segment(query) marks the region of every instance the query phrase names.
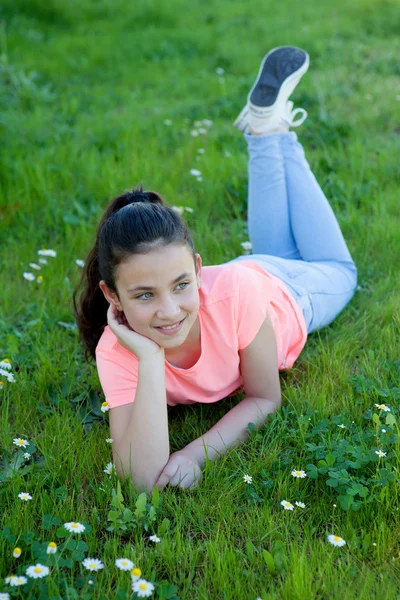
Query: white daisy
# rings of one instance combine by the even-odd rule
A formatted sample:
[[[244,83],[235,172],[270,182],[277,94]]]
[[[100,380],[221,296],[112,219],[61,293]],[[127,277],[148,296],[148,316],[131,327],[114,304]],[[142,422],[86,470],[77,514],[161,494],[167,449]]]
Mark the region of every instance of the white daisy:
[[[55,554],[57,551],[57,544],[54,542],[50,542],[47,547],[46,552],[48,554]]]
[[[120,570],[126,571],[130,571],[135,567],[134,563],[130,560],[126,558],[119,558],[121,559],[116,559],[115,564]]]
[[[17,547],[16,547],[13,552],[13,557],[18,558],[21,554],[22,553],[21,548]]]
[[[343,429],[347,427],[343,424],[339,424],[341,425],[338,425],[338,427]]]
[[[223,75],[225,72],[223,68],[221,67],[217,67],[216,69],[216,73],[219,75]]]
[[[0,381],[0,389],[3,389],[4,385],[4,382],[2,381]]]
[[[203,154],[205,153],[205,149],[203,148],[198,148],[197,151],[198,154]]]
[[[18,496],[21,500],[26,500],[24,501],[32,500],[32,496],[28,493],[21,492]]]
[[[382,410],[386,412],[391,412],[391,410],[387,405],[383,404],[379,404],[375,403],[375,406]]]
[[[345,540],[342,538],[338,536],[334,535],[328,535],[328,540],[332,545],[340,547],[346,544]]]
[[[194,209],[190,207],[185,206],[184,209],[186,211],[192,213],[194,212]]]
[[[30,443],[26,440],[19,438],[14,438],[13,441],[14,444],[20,447],[24,447],[24,448],[28,446],[29,444]]]
[[[201,126],[198,130],[199,134],[203,134],[201,135],[207,134],[207,129],[206,129],[202,127]]]
[[[24,278],[29,281],[33,281],[35,278],[35,277],[32,273],[26,272],[24,272],[23,275]]]
[[[107,401],[106,401],[102,403],[101,407],[101,411],[104,413],[108,411],[109,411],[109,405]]]
[[[104,568],[104,564],[98,559],[94,558],[85,558],[82,562],[83,566],[87,569],[91,571],[99,571],[99,570]]]
[[[291,473],[293,477],[298,478],[305,478],[307,476],[305,471],[301,470],[293,470]]]
[[[208,119],[203,119],[202,124],[206,126],[211,126],[213,125],[213,121]]]
[[[190,133],[191,136],[196,137],[200,134],[199,133],[198,131],[194,129],[194,131],[193,129]]]
[[[280,503],[284,508],[286,510],[291,510],[291,512],[294,508],[294,506],[289,502],[285,500],[284,500]]]
[[[24,454],[23,452],[23,456],[25,459],[29,459],[31,455],[27,452],[25,452]]]
[[[42,249],[38,251],[38,254],[42,256],[47,256],[56,257],[56,251],[55,251],[51,249]]]
[[[10,369],[12,369],[10,361],[7,358],[1,361],[0,362],[0,369],[12,370]]]
[[[159,537],[158,538],[155,534],[151,536],[150,535],[149,540],[155,543],[159,543],[161,541]]]
[[[381,433],[386,433],[386,430],[385,429],[381,429]]]
[[[198,180],[196,181],[202,182],[203,180],[204,179],[200,176],[196,178]]]
[[[40,265],[39,265],[35,263],[29,263],[29,266],[34,269],[38,270],[42,270],[41,269]]]
[[[250,250],[252,249],[252,245],[250,241],[245,241],[240,244],[244,250]]]
[[[112,462],[111,462],[107,464],[105,469],[102,471],[104,472],[111,475],[112,474],[115,467]]]
[[[72,533],[81,533],[85,530],[85,526],[83,524],[76,522],[66,522],[68,523],[64,523],[64,526],[67,530],[68,531]]]
[[[173,210],[181,215],[182,215],[184,208],[183,206],[171,206],[172,211]]]
[[[295,505],[301,508],[305,508],[306,506],[305,504],[299,501],[297,501],[296,500]]]
[[[130,573],[131,575],[131,579],[132,583],[137,580],[140,579],[142,573],[140,569],[136,567],[132,569]]]
[[[0,600],[9,600],[10,598],[10,597],[8,593],[0,593]]]
[[[41,264],[46,264],[44,265],[48,264],[48,263],[47,259],[43,258],[41,258],[37,261]]]
[[[190,172],[190,174],[197,177],[201,176],[201,171],[196,169],[191,169]]]
[[[8,373],[7,378],[8,381],[11,382],[15,382],[15,378],[13,374],[12,373]]]
[[[137,581],[133,581],[132,584],[132,591],[136,593],[140,599],[141,596],[142,597],[147,597],[151,596],[154,589],[154,585],[151,583],[143,579],[138,579]]]
[[[253,483],[252,482],[252,476],[251,476],[247,474],[246,473],[243,477],[244,481],[249,484]]]
[[[106,438],[106,443],[112,444],[114,440],[111,438]]]
[[[49,567],[46,566],[39,563],[36,564],[36,565],[28,567],[26,570],[26,574],[30,577],[35,578],[41,578],[47,576],[49,573]]]
[[[10,576],[10,578],[7,577],[5,582],[10,584],[10,586],[18,586],[26,584],[28,580],[25,576]]]
[[[75,261],[78,266],[83,268],[85,265],[85,261],[84,261],[81,259],[76,259]]]
[[[375,452],[379,457],[383,457],[386,456],[387,453],[386,453],[379,449],[380,450],[375,451]]]

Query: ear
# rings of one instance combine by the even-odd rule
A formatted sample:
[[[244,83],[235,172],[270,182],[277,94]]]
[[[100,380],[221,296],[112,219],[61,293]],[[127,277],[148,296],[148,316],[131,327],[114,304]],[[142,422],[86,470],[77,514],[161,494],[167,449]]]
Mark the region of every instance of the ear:
[[[200,254],[196,253],[196,268],[197,284],[199,288],[201,285],[201,276],[202,264],[202,260]]]
[[[122,311],[122,307],[120,302],[116,293],[108,287],[104,280],[99,281],[99,286],[103,293],[106,299],[110,304],[114,304],[117,308],[118,310]]]

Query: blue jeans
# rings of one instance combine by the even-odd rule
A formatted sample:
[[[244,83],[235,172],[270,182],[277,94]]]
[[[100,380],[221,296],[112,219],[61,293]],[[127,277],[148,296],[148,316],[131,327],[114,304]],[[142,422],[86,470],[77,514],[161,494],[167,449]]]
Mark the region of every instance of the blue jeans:
[[[248,230],[253,254],[242,255],[228,262],[252,260],[283,281],[302,309],[308,332],[312,332],[331,323],[353,297],[357,283],[357,270],[346,244],[335,216],[329,203],[315,178],[305,157],[304,151],[294,131],[284,134],[278,132],[260,136],[244,135],[249,149],[248,216]]]

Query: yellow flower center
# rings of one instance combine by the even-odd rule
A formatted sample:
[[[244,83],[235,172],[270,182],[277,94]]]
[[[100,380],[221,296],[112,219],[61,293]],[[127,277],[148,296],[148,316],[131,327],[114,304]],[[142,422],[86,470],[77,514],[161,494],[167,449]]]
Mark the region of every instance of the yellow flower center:
[[[139,589],[145,590],[147,589],[147,585],[145,583],[141,583],[139,587],[141,588]]]
[[[24,445],[24,441],[22,440],[18,440],[17,443],[19,445]]]
[[[123,560],[122,563],[123,565],[127,565],[128,564],[126,560]]]
[[[298,475],[301,475],[301,471],[296,471],[297,476]]]
[[[334,536],[334,540],[336,541],[340,541],[341,538],[338,536]]]
[[[141,574],[141,570],[139,568],[135,568],[131,570],[131,574],[135,576],[140,576]]]
[[[41,567],[35,567],[34,571],[37,573],[43,572],[42,571]]]
[[[14,552],[19,553],[21,553],[21,549],[18,547],[14,549]]]
[[[53,548],[57,546],[58,545],[54,542],[50,542],[49,545],[49,546]]]
[[[102,403],[102,406],[108,406],[108,402],[106,401]]]
[[[43,280],[43,276],[38,276],[37,280],[38,279],[39,280]]]
[[[72,525],[70,525],[74,528],[77,528],[78,527],[77,523],[72,523]]]
[[[94,563],[90,563],[90,567],[92,568],[96,568],[97,565]]]
[[[2,361],[5,362],[10,363],[10,360],[6,358]]]

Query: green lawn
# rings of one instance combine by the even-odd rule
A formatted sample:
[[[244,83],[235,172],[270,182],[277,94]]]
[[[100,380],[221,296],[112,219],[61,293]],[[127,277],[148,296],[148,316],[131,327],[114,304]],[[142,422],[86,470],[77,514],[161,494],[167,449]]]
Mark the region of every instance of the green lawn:
[[[186,600],[220,600],[397,599],[400,595],[399,571],[400,551],[398,424],[400,395],[399,294],[400,11],[397,0],[273,2],[146,0],[132,3],[120,0],[0,0],[0,239],[2,252],[0,338],[0,360],[9,359],[16,382],[4,377],[0,397],[0,593],[23,599],[132,599],[130,575],[115,566],[116,558],[130,558],[142,572],[142,577],[155,585],[153,597]],[[109,199],[136,184],[159,191],[171,205],[193,207],[194,213],[183,212],[205,265],[218,264],[243,253],[241,243],[248,240],[246,225],[247,158],[245,140],[231,124],[244,104],[264,53],[285,43],[303,47],[310,53],[311,67],[291,99],[310,114],[297,131],[313,171],[332,204],[359,270],[359,289],[351,303],[332,325],[311,336],[293,369],[282,375],[283,407],[257,434],[249,425],[250,439],[218,460],[207,464],[201,485],[194,492],[171,487],[146,500],[126,481],[118,494],[118,478],[103,471],[112,459],[107,414],[100,411],[103,396],[95,367],[84,362],[72,311],[72,292],[82,272],[75,259],[84,259],[93,244],[96,226]],[[214,404],[169,408],[171,453],[205,432],[243,397],[237,395]],[[50,566],[50,574],[17,587],[4,583],[10,575],[26,575],[27,568],[38,563]],[[39,271],[29,267],[43,247],[57,251]],[[80,563],[87,557],[103,560],[103,570],[91,572]],[[83,533],[69,535],[62,524],[76,520],[87,527]],[[206,133],[192,137],[195,120],[211,120]],[[347,544],[336,548],[328,542],[330,533],[342,537]],[[285,510],[280,501],[303,502],[307,507]],[[41,283],[24,279],[24,271],[44,278]],[[58,543],[57,554],[46,554],[49,541]],[[306,470],[306,478],[293,478],[292,469]],[[28,440],[26,449],[15,446],[14,438]],[[202,171],[202,182],[189,174],[192,168]],[[20,500],[20,492],[30,493],[32,500]],[[15,546],[23,550],[19,558],[12,556]],[[148,540],[153,533],[161,538],[158,544]],[[391,412],[375,407],[383,402]]]

